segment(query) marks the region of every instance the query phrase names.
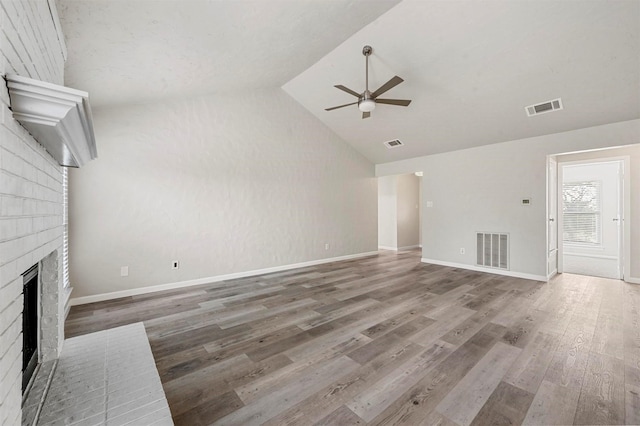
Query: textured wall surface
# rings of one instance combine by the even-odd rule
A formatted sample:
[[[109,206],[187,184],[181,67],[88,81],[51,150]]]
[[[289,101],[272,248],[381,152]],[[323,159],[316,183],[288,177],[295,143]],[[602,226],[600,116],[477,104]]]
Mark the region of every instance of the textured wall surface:
[[[94,123],[101,154],[97,160],[70,173],[70,236],[71,282],[74,287],[74,297],[100,294],[365,252],[376,250],[377,192],[373,166],[280,89],[270,89],[229,96],[210,96],[163,103],[94,110]],[[121,266],[129,266],[129,276],[120,277]],[[180,269],[171,270],[172,260],[180,261]]]
[[[22,273],[48,255],[46,276],[56,275],[51,287],[41,289],[49,299],[53,298],[53,308],[43,313],[41,333],[48,336],[43,358],[55,357],[60,348],[62,328],[58,326],[63,308],[59,302],[56,307],[58,291],[62,284],[60,271],[51,271],[49,267],[58,265],[57,259],[50,258],[61,253],[63,227],[62,188],[62,170],[48,153],[12,117],[6,85],[0,83],[0,425],[21,424],[22,316]],[[47,0],[16,1],[2,0],[0,4],[0,21],[2,25],[0,33],[0,72],[3,76],[10,73],[59,84],[63,83],[64,56]]]
[[[433,207],[422,209],[422,241],[424,258],[475,266],[475,231],[510,232],[510,251],[511,271],[539,276],[546,276],[546,155],[640,143],[640,119],[623,122],[458,151],[377,165],[376,174],[380,176],[405,173],[423,169],[422,188],[422,203],[433,201]],[[520,204],[521,198],[531,198],[532,204],[525,207]],[[632,260],[632,271],[638,271],[638,257]],[[460,247],[467,248],[465,255],[459,253]]]

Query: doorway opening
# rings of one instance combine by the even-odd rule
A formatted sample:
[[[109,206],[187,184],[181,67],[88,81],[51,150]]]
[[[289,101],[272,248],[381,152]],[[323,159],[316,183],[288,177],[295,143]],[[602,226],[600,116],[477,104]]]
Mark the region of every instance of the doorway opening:
[[[413,249],[421,247],[421,211],[420,207],[421,193],[421,173],[414,173],[401,175],[383,176],[378,178],[378,249],[399,251]]]
[[[625,280],[635,282],[632,258],[638,251],[638,242],[631,239],[631,222],[636,220],[630,204],[638,202],[631,194],[631,174],[636,173],[640,162],[640,144],[621,147],[552,155],[548,157],[547,190],[547,204],[548,278],[563,272]]]
[[[559,170],[561,211],[560,221],[562,232],[562,263],[564,272],[615,279],[622,279],[622,251],[621,224],[623,205],[623,185],[622,178],[625,164],[620,160],[613,161],[564,163]]]

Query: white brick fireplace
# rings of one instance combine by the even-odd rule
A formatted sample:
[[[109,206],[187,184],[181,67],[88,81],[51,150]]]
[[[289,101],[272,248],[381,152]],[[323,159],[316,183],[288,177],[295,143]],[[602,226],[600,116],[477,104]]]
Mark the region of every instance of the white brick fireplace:
[[[0,80],[0,394],[0,425],[17,425],[21,423],[22,341],[23,273],[35,264],[39,264],[40,302],[40,361],[47,361],[58,357],[64,338],[64,315],[69,290],[63,287],[62,252],[64,224],[63,217],[63,169],[31,135],[13,118],[5,80]],[[13,74],[62,85],[66,52],[53,0],[0,0],[0,21],[2,28],[0,35],[0,74]]]

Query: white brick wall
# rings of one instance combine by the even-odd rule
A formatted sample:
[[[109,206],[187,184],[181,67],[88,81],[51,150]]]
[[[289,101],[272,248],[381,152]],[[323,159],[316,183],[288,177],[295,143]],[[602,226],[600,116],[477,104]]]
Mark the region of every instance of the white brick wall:
[[[72,338],[67,340],[51,382],[51,387],[43,404],[38,423],[47,425],[68,424],[105,424],[122,425],[173,425],[170,412],[143,323],[137,323]],[[25,406],[25,417],[32,417],[31,413],[37,408],[37,403],[31,405],[28,400]]]
[[[0,86],[0,425],[17,425],[21,423],[22,316],[22,273],[47,256],[43,271],[50,281],[43,280],[43,298],[54,305],[43,311],[41,332],[44,339],[43,360],[57,357],[62,341],[63,302],[59,296],[62,285],[58,257],[61,252],[63,226],[62,213],[62,169],[48,153],[12,117],[6,85],[2,80]],[[66,54],[56,26],[57,17],[53,0],[0,0],[0,75],[16,74],[57,84],[63,84],[64,59]]]

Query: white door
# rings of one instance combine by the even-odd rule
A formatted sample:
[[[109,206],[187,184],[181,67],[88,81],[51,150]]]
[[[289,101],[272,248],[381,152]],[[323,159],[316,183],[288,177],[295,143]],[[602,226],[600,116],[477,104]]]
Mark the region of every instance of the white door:
[[[547,216],[548,222],[548,258],[547,275],[550,276],[557,272],[558,268],[557,262],[558,256],[558,243],[557,232],[558,228],[557,211],[557,173],[558,175],[556,159],[549,158],[547,174],[548,190]]]
[[[622,167],[621,160],[595,163],[567,165],[562,165],[562,184],[563,268],[563,272],[620,279],[622,275],[621,260],[621,173]]]

